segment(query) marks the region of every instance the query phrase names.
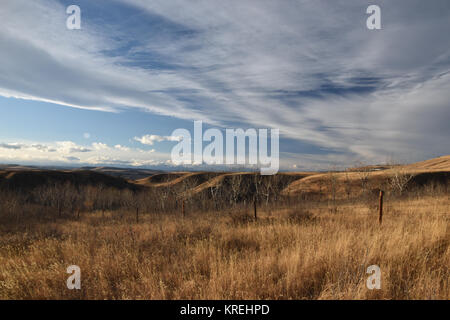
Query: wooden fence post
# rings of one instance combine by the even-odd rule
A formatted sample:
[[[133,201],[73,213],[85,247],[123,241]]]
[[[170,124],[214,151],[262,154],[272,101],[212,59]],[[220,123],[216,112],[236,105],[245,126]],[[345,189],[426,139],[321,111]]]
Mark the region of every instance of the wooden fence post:
[[[380,190],[379,197],[379,223],[381,226],[382,222],[383,208],[383,199],[384,191]]]
[[[254,216],[256,222],[257,219],[257,209],[256,202],[256,198],[255,198],[253,203],[254,207]]]
[[[185,202],[183,198],[182,201],[182,216],[185,217]]]

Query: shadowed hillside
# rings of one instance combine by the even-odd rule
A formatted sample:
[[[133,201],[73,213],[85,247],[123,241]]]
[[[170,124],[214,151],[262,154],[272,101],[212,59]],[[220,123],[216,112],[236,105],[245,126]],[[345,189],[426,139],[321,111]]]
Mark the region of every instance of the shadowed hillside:
[[[117,168],[95,167],[85,170],[80,169],[66,170],[43,170],[36,167],[4,166],[0,174],[0,188],[12,190],[29,190],[43,185],[69,183],[75,186],[98,185],[119,189],[143,190],[147,188],[151,188],[178,198],[208,199],[225,198],[234,203],[254,198],[265,199],[277,194],[290,197],[299,195],[341,198],[357,197],[363,194],[377,194],[379,190],[394,191],[400,194],[407,190],[412,190],[426,186],[437,186],[446,190],[450,182],[450,156],[441,157],[407,165],[378,165],[353,168],[339,172],[286,172],[271,176],[262,176],[258,173],[248,172],[225,173],[221,172],[170,172],[153,174],[152,170],[129,170]],[[134,176],[143,176],[147,171],[150,175],[137,180],[127,180],[119,175]]]
[[[138,189],[138,186],[122,178],[92,171],[64,171],[42,170],[35,170],[33,171],[0,171],[0,188],[10,190],[30,190],[40,186],[46,185],[70,183],[75,186],[97,186],[102,185],[106,187],[121,189]]]
[[[263,176],[258,173],[228,173],[217,176],[199,185],[187,194],[187,196],[203,198],[229,198],[233,202],[237,202],[245,200],[250,200],[256,197],[260,199],[265,198],[267,199],[272,196],[279,194],[281,190],[285,188],[291,182],[311,175],[313,173],[282,173],[272,176]]]

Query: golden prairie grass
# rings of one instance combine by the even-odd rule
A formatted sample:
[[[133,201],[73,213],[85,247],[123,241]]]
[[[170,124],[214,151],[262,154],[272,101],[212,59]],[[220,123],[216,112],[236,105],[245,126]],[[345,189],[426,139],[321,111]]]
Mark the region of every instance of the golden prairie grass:
[[[378,223],[376,209],[357,203],[341,203],[336,210],[329,210],[327,203],[260,210],[258,222],[240,218],[246,212],[190,213],[184,218],[177,214],[162,215],[142,214],[139,223],[135,222],[132,213],[121,217],[115,212],[83,214],[79,220],[59,220],[51,222],[1,226],[0,231],[0,299],[450,299],[450,257],[449,210],[450,204],[447,196],[434,196],[429,198],[396,200],[386,204],[382,227]],[[381,267],[381,290],[369,290],[366,286],[366,268],[372,264]],[[69,290],[66,286],[66,267],[77,264],[81,269],[81,290]]]

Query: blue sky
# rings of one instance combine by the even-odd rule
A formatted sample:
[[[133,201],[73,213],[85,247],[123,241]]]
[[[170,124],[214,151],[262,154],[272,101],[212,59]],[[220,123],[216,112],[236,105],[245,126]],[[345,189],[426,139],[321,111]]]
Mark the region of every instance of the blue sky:
[[[205,127],[232,128],[280,128],[280,160],[282,169],[299,170],[353,165],[358,162],[377,163],[393,160],[411,162],[450,153],[450,40],[450,2],[438,0],[428,3],[416,0],[385,1],[303,0],[187,1],[99,0],[93,1],[3,0],[0,12],[0,163],[155,166],[169,163],[171,149],[175,144],[169,136],[177,127],[192,130],[194,120],[203,120]],[[73,3],[81,7],[82,30],[67,30],[65,8]],[[380,5],[382,14],[382,30],[366,29],[366,8],[371,4]],[[151,143],[141,143],[145,136],[153,136]]]

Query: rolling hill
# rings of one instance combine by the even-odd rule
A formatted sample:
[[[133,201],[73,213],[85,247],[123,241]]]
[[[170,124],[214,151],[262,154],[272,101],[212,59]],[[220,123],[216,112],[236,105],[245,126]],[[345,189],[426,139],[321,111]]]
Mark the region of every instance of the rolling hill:
[[[15,190],[30,190],[41,185],[52,184],[63,184],[69,182],[76,186],[87,186],[85,185],[97,186],[102,185],[106,187],[110,187],[120,189],[137,189],[141,187],[122,178],[113,176],[98,172],[83,170],[66,171],[44,170],[24,170],[22,171],[0,171],[0,189]]]
[[[104,167],[91,167],[60,170],[49,170],[36,167],[29,167],[17,165],[0,165],[0,188],[27,190],[43,184],[70,182],[75,185],[101,185],[120,189],[169,188],[178,193],[184,193],[190,196],[206,196],[212,191],[220,193],[228,192],[232,189],[240,194],[240,198],[249,198],[258,186],[254,185],[257,173],[247,172],[160,172],[151,170]],[[411,164],[391,166],[383,165],[361,167],[339,172],[282,172],[273,177],[262,176],[262,185],[271,178],[270,187],[274,190],[281,190],[282,195],[295,196],[301,194],[327,194],[334,192],[341,196],[359,193],[362,189],[371,190],[386,189],[392,176],[407,175],[411,177],[408,185],[413,186],[424,185],[431,182],[447,186],[450,181],[450,155]]]
[[[429,183],[433,183],[448,186],[450,182],[450,155],[406,165],[386,166],[372,166],[353,169],[345,172],[325,173],[318,173],[293,182],[283,190],[283,194],[287,195],[310,194],[329,194],[332,192],[336,193],[339,197],[348,196],[351,194],[359,193],[364,189],[376,191],[380,189],[388,189],[391,181],[397,177],[406,177],[411,179],[408,183],[409,187],[422,186]]]

